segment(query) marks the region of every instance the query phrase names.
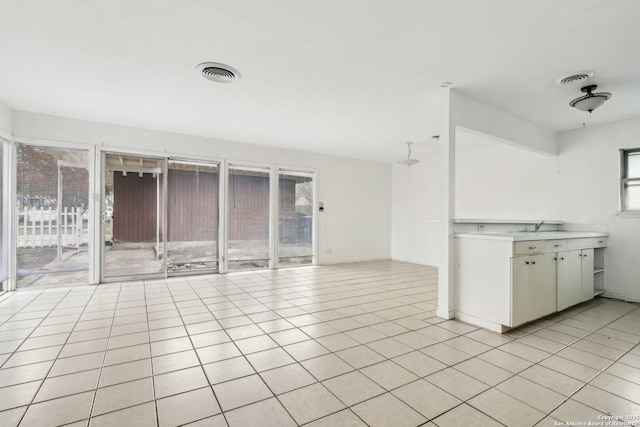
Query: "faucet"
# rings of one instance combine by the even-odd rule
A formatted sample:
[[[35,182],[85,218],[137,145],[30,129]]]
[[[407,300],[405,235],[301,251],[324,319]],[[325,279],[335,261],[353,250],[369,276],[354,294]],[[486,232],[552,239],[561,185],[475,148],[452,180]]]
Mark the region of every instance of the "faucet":
[[[544,220],[542,220],[542,221],[536,224],[535,224],[534,228],[534,232],[537,232],[541,227],[544,223]]]

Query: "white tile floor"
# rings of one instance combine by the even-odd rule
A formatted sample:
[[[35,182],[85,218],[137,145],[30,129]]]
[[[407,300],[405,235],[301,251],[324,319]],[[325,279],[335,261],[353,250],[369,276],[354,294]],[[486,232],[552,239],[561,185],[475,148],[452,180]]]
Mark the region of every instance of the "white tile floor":
[[[444,321],[434,316],[437,298],[436,269],[400,262],[386,261],[216,275],[106,285],[27,290],[4,295],[0,304],[0,426],[170,426],[186,424],[194,426],[493,426],[559,425],[554,422],[608,421],[603,415],[634,417],[640,415],[640,310],[637,304],[599,298],[502,336],[455,321]]]

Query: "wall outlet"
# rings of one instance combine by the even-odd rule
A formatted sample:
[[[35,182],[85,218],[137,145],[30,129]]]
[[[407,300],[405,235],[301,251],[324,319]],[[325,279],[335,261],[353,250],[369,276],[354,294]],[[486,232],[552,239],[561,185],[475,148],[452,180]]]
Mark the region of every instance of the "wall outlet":
[[[332,249],[326,249],[325,253],[328,255],[331,255],[332,253]]]

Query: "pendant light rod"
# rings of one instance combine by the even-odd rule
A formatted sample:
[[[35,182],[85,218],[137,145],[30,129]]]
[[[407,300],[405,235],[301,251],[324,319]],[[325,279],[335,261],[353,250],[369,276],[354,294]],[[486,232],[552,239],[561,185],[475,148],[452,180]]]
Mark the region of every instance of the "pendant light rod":
[[[406,142],[408,151],[407,158],[406,160],[402,160],[397,163],[404,165],[405,165],[409,167],[420,162],[420,160],[415,159],[411,159],[412,150],[411,148],[412,142]]]

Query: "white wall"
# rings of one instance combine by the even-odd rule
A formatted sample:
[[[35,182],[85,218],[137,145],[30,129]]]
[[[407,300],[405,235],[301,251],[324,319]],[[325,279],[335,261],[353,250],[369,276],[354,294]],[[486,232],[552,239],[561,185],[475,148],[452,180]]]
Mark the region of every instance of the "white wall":
[[[640,216],[632,216],[618,215],[619,197],[619,148],[640,148],[640,118],[630,120],[565,132],[559,134],[559,155],[560,173],[559,188],[560,216],[574,228],[590,228],[595,227],[609,232],[608,246],[605,252],[606,295],[640,302]]]
[[[13,126],[13,117],[12,110],[6,105],[0,101],[0,137],[5,137],[3,138],[8,139],[12,136]]]
[[[433,142],[427,147],[415,147],[414,152],[421,159],[421,163],[409,167],[395,163],[392,168],[392,237],[391,250],[393,259],[422,264],[436,266],[439,260],[437,235],[438,231],[439,202],[438,185],[438,158],[437,143]]]
[[[317,172],[317,198],[325,204],[325,213],[318,213],[318,262],[322,264],[391,258],[391,167],[387,164],[347,159],[337,157],[228,141],[89,122],[17,111],[13,115],[13,133],[17,141],[24,140],[44,140],[99,145],[112,150],[134,150],[152,154],[163,154],[200,159],[242,161],[290,167],[311,168]]]
[[[465,96],[456,91],[451,91],[452,119],[457,127],[463,127],[501,139],[505,142],[523,148],[541,153],[556,155],[557,151],[556,133],[533,123],[520,118],[512,114],[481,103]]]
[[[558,134],[559,156],[547,156],[499,142],[492,138],[465,132],[456,132],[456,218],[503,219],[558,219],[564,221],[567,229],[609,231],[609,242],[606,251],[606,295],[640,302],[640,216],[618,215],[619,197],[619,148],[640,148],[640,118],[600,126],[590,127]],[[396,259],[438,266],[438,224],[428,221],[438,213],[437,172],[437,151],[423,156],[417,155],[423,162],[410,168],[393,165],[392,257]]]
[[[456,218],[528,220],[558,219],[559,211],[557,194],[558,176],[558,160],[556,156],[541,154],[504,143],[487,136],[458,131],[456,135]]]
[[[558,201],[558,156],[543,154],[508,143],[494,137],[464,130],[456,130],[456,218],[541,220],[546,219],[561,219]],[[432,149],[422,155],[417,150],[421,163],[410,168],[399,165],[393,165],[392,252],[392,258],[422,264],[437,266],[439,261],[438,246],[438,222],[431,220],[438,217],[439,210],[438,178],[438,152]]]

